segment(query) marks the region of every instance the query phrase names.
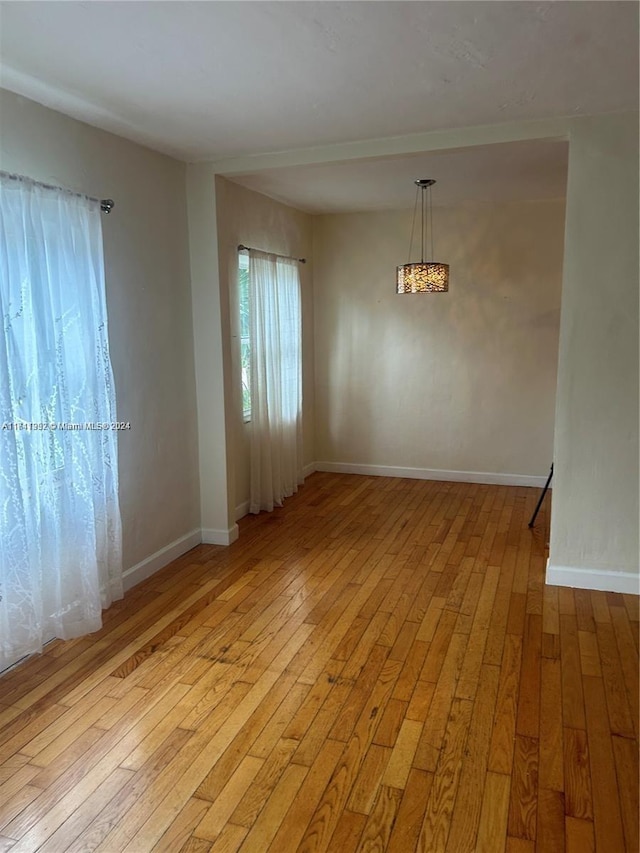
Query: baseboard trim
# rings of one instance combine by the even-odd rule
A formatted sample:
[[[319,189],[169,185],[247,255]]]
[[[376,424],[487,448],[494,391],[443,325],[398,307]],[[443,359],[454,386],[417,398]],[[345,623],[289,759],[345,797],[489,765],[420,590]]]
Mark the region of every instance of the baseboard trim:
[[[546,583],[550,585],[639,595],[640,591],[640,576],[629,572],[598,570],[573,567],[556,566],[547,561]]]
[[[394,467],[351,463],[317,462],[314,470],[325,472],[391,477],[473,483],[493,485],[504,485],[543,488],[546,482],[547,476],[541,476],[521,474],[509,474],[486,472],[476,472],[434,469]]]
[[[248,500],[240,504],[235,508],[235,520],[237,521],[247,515],[249,511],[249,506],[250,504]]]
[[[249,508],[250,504],[249,500],[247,500],[236,506],[235,511],[235,520],[238,521],[249,513]],[[303,471],[303,477],[305,478],[316,471],[316,463],[312,462],[304,466]]]
[[[230,545],[238,539],[239,535],[239,529],[236,523],[228,529],[217,529],[203,528],[201,541],[205,544],[211,544],[227,546]]]
[[[185,553],[202,542],[202,534],[200,529],[196,529],[172,542],[140,562],[123,572],[123,586],[125,592],[148,578]]]

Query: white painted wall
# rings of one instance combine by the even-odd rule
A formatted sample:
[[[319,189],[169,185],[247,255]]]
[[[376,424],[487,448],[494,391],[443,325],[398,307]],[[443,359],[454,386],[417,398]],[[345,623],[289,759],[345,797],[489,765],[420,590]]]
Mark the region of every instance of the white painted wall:
[[[218,174],[244,174],[262,169],[344,161],[533,139],[570,139],[570,175],[567,193],[567,261],[563,287],[566,291],[562,319],[554,454],[556,473],[552,513],[551,560],[546,580],[613,590],[638,589],[638,369],[637,344],[638,201],[637,112],[588,118],[570,117],[462,128],[229,159],[215,164]],[[319,424],[324,405],[320,386],[317,404]],[[323,365],[318,365],[317,376],[322,380]],[[319,448],[326,446],[326,440],[319,436]],[[317,353],[325,346],[320,339]],[[317,327],[325,321],[318,316]]]
[[[225,296],[221,291],[218,264],[218,251],[215,174],[208,164],[192,164],[187,167],[187,186],[189,239],[192,281],[192,298],[197,400],[200,473],[201,521],[204,543],[229,544],[238,537],[238,529],[234,518],[230,452],[231,440],[226,420],[229,403],[227,374],[229,369],[229,353],[228,336],[223,319],[227,313],[223,301]]]
[[[638,504],[638,115],[577,119],[571,122],[564,273],[555,439],[556,461],[548,579],[558,583],[637,592],[639,567]]]
[[[232,507],[244,507],[249,498],[249,460],[248,425],[242,422],[240,355],[238,333],[237,271],[238,243],[280,254],[307,258],[309,262],[300,266],[302,299],[303,347],[303,447],[305,465],[314,461],[314,364],[312,267],[311,260],[311,216],[223,178],[216,177],[217,222],[220,287],[224,343],[228,365],[225,383],[227,406],[227,432],[229,443],[228,457]]]
[[[545,476],[552,459],[564,218],[564,201],[474,205],[435,209],[436,259],[450,263],[450,292],[443,294],[395,295],[395,266],[406,262],[413,211],[315,216],[314,221],[314,270],[316,365],[316,449],[318,462],[515,475]]]
[[[451,294],[431,297],[397,297],[393,292],[393,267],[405,257],[410,213],[320,218],[315,229],[313,250],[317,386],[315,458],[421,467],[545,474],[552,451],[556,466],[548,579],[611,589],[638,589],[638,113],[468,128],[234,161],[189,167],[189,215],[203,512],[200,520],[193,345],[185,207],[185,165],[1,90],[0,167],[94,195],[115,197],[117,208],[103,220],[111,348],[120,418],[132,421],[133,430],[120,436],[120,474],[126,567],[139,563],[199,526],[231,532],[234,508],[243,491],[242,457],[230,436],[234,428],[228,276],[223,269],[233,242],[259,243],[278,232],[261,221],[273,202],[253,198],[241,217],[257,204],[250,234],[223,224],[219,234],[215,200],[215,173],[544,137],[567,137],[571,139],[561,333],[554,451],[551,433],[561,234],[562,205],[522,206],[515,217],[500,209],[437,211],[437,253],[451,264]],[[312,459],[313,424],[305,423],[306,459]],[[286,241],[274,249],[298,254],[298,245]],[[314,394],[306,372],[305,395]],[[226,247],[218,260],[217,236]],[[464,359],[451,350],[463,347]]]
[[[200,527],[195,393],[184,164],[79,122],[0,89],[1,136],[0,141],[0,168],[95,196],[114,198],[116,209],[102,220],[103,229],[110,344],[119,419],[131,422],[131,430],[119,433],[120,502],[123,521],[124,569],[130,568]]]

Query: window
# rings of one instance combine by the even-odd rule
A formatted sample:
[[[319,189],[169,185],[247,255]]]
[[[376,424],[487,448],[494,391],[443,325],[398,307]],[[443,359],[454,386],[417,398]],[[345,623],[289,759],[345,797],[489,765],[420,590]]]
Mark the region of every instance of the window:
[[[298,260],[252,249],[248,255],[249,271],[239,270],[240,292],[248,290],[248,298],[244,299],[247,339],[246,347],[243,334],[243,373],[244,387],[250,395],[245,404],[245,414],[250,413],[250,512],[269,511],[282,504],[284,498],[294,493],[303,481],[302,458],[302,356],[301,293]]]
[[[100,629],[102,609],[122,595],[122,570],[115,395],[109,351],[99,202],[0,172],[0,399],[0,670],[42,647],[52,637],[68,639]]]
[[[242,410],[244,423],[251,421],[250,355],[251,351],[250,344],[250,308],[249,285],[249,256],[243,253],[238,253],[238,260],[239,321],[242,393]]]

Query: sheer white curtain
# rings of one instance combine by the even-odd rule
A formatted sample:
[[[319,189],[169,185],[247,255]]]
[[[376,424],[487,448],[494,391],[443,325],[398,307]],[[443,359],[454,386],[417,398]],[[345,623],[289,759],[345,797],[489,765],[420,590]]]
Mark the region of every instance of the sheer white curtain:
[[[121,531],[118,496],[116,412],[112,371],[109,356],[99,203],[56,189],[47,188],[0,173],[0,310],[3,318],[0,333],[0,669],[35,651],[54,636],[67,639],[97,630],[101,625],[101,610],[122,594]]]
[[[282,505],[283,499],[293,494],[303,481],[302,446],[302,396],[301,301],[298,262],[251,250],[249,254],[251,414],[250,438],[251,460],[250,512],[255,513]]]

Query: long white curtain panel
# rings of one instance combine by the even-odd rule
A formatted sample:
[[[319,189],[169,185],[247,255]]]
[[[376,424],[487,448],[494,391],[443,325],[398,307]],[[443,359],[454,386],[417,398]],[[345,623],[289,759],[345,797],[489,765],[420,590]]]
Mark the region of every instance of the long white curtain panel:
[[[101,610],[122,595],[121,525],[118,500],[117,424],[113,378],[108,343],[100,206],[99,202],[2,174],[0,178],[0,309],[2,317],[0,336],[0,669],[31,653],[40,651],[44,642],[54,637],[69,639],[101,628]]]
[[[302,347],[301,298],[298,265],[296,261],[252,250],[249,254],[251,421],[250,427],[251,467],[250,512],[255,513],[282,505],[284,498],[292,495],[303,481],[302,426]]]

